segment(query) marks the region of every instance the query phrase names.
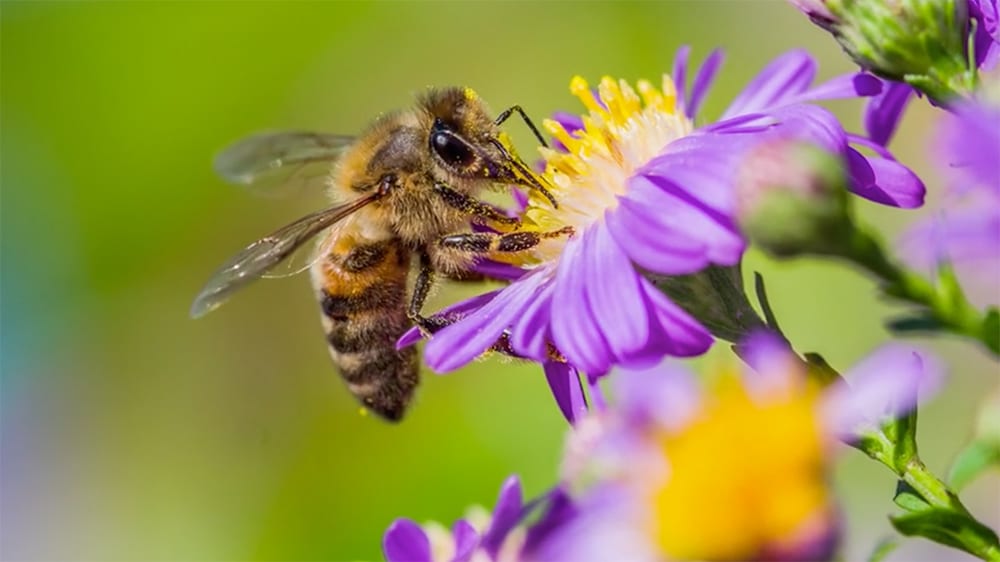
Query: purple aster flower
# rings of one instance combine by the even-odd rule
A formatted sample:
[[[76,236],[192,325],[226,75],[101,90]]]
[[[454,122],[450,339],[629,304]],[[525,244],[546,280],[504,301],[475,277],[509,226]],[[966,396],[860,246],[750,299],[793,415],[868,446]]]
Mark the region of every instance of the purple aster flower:
[[[630,561],[701,560],[824,560],[832,558],[839,538],[839,516],[829,481],[835,440],[855,435],[858,427],[872,427],[887,416],[901,414],[916,406],[919,391],[925,395],[940,386],[941,372],[937,361],[896,343],[880,348],[845,374],[852,387],[839,382],[823,390],[805,376],[803,365],[783,343],[767,335],[754,335],[743,345],[750,365],[740,377],[723,372],[713,385],[702,385],[688,372],[675,366],[622,371],[614,382],[618,405],[593,416],[601,433],[595,438],[590,424],[574,427],[567,454],[579,456],[570,465],[590,464],[591,471],[574,470],[563,485],[570,506],[552,510],[542,530],[528,530],[538,538],[526,544],[523,556],[527,560]]]
[[[932,275],[942,263],[952,266],[972,300],[981,305],[1000,305],[996,287],[1000,286],[1000,107],[979,101],[960,103],[953,108],[953,113],[944,117],[932,149],[932,156],[945,175],[950,188],[942,206],[932,217],[914,224],[900,239],[901,252],[909,266]]]
[[[518,560],[518,554],[524,539],[524,532],[516,529],[524,513],[520,483],[516,476],[511,476],[504,482],[492,515],[479,510],[472,512],[468,518],[457,520],[450,531],[439,524],[432,523],[421,527],[410,519],[400,518],[392,523],[383,537],[383,552],[388,562],[512,562]]]
[[[572,228],[575,235],[546,238],[537,246],[510,258],[524,273],[488,299],[462,304],[456,322],[437,333],[427,345],[425,357],[431,368],[444,372],[458,368],[504,341],[512,354],[539,361],[566,362],[595,378],[617,364],[638,366],[656,363],[663,355],[692,356],[705,352],[713,342],[708,330],[680,306],[666,296],[643,275],[649,273],[671,276],[693,274],[711,265],[736,266],[747,245],[735,221],[736,196],[732,187],[743,157],[755,144],[779,137],[817,144],[848,162],[853,192],[878,202],[905,207],[920,205],[924,191],[920,180],[882,151],[867,157],[850,146],[860,139],[847,135],[830,112],[806,102],[815,100],[876,94],[880,81],[865,75],[848,75],[812,87],[817,65],[804,51],[789,52],[766,67],[732,103],[718,122],[696,128],[694,118],[722,61],[721,53],[713,52],[695,75],[689,91],[686,84],[688,49],[679,51],[672,78],[665,76],[660,89],[642,80],[635,89],[624,81],[603,78],[595,93],[581,77],[573,78],[571,89],[589,111],[579,120],[546,121],[545,125],[566,150],[541,150],[547,164],[544,176],[559,203],[558,208],[533,195],[522,217],[524,231],[549,232]]]

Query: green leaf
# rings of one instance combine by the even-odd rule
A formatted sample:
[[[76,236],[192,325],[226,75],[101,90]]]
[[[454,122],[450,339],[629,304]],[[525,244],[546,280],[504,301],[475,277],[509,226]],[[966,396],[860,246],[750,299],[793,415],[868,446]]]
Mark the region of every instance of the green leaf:
[[[880,562],[900,545],[897,539],[891,537],[887,537],[880,540],[876,545],[865,562]]]
[[[889,330],[895,333],[903,335],[910,335],[916,333],[939,332],[948,330],[948,326],[935,317],[929,314],[916,314],[909,316],[903,316],[889,320],[886,325]]]
[[[912,512],[921,512],[930,509],[930,504],[914,489],[910,485],[900,479],[897,483],[896,493],[892,501],[905,510]]]
[[[996,533],[988,527],[966,515],[942,508],[930,508],[917,512],[909,513],[890,518],[892,525],[902,534],[908,536],[920,536],[942,544],[956,548],[985,559],[994,559],[1000,547]]]
[[[1000,442],[980,440],[972,443],[960,452],[949,470],[948,481],[950,485],[955,491],[959,491],[977,477],[980,473],[989,468],[1000,466]]]
[[[829,364],[819,353],[809,352],[803,354],[807,364],[809,375],[825,386],[842,379],[840,374],[833,368]]]

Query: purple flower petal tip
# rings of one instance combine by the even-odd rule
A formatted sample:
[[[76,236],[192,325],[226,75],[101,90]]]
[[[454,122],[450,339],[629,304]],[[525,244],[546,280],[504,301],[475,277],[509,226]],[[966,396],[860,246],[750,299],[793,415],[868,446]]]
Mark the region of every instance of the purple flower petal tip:
[[[416,344],[423,338],[423,334],[415,325],[405,332],[396,342],[396,350],[401,350]]]
[[[466,520],[460,519],[453,525],[452,534],[455,545],[455,554],[450,562],[468,562],[472,557],[479,543],[479,535],[473,526]]]
[[[386,558],[387,562],[431,562],[431,553],[429,540],[421,527],[411,520],[405,518],[401,518],[394,521],[387,530],[383,538],[383,553]]]
[[[497,501],[489,527],[483,535],[480,545],[494,560],[508,534],[519,522],[522,515],[523,499],[521,485],[518,476],[510,476],[503,484]]]
[[[636,427],[645,427],[653,425],[669,429],[680,429],[696,414],[701,403],[701,391],[690,373],[677,365],[669,363],[644,369],[620,369],[613,382],[621,413]]]
[[[575,368],[565,363],[549,361],[544,363],[544,370],[547,381],[560,410],[568,421],[573,424],[587,413],[587,406],[578,372]]]
[[[924,401],[936,394],[944,380],[945,372],[943,364],[934,356],[903,344],[891,343],[881,347],[861,361],[844,375],[851,386],[841,385],[832,388],[826,393],[823,414],[832,431],[839,435],[849,435],[859,424],[876,422],[886,416],[899,416],[905,414]]]
[[[883,82],[876,77],[868,74],[860,73],[854,76],[853,81],[855,93],[859,96],[874,96],[880,94],[883,90]]]

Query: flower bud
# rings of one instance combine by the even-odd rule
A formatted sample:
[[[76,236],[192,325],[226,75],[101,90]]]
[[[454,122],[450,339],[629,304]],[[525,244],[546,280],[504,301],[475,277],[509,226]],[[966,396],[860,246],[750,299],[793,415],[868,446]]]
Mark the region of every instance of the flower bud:
[[[796,141],[780,140],[760,145],[748,154],[742,166],[737,187],[737,214],[743,231],[751,241],[776,256],[787,257],[805,253],[836,254],[840,245],[850,238],[853,228],[849,213],[847,182],[843,165],[837,157],[814,146]]]
[[[922,91],[937,102],[944,102],[960,93],[968,93],[975,79],[966,50],[969,19],[967,0],[792,0],[793,4],[808,16],[815,23],[832,34],[841,46],[858,65],[884,78],[909,84]]]

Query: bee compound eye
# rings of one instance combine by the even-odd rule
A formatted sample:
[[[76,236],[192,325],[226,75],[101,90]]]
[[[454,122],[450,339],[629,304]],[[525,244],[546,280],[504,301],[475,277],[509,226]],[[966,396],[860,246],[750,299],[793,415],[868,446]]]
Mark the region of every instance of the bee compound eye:
[[[453,135],[443,132],[434,132],[431,138],[431,145],[436,154],[445,162],[450,165],[458,167],[467,167],[474,162],[475,156],[471,149],[462,141]]]

